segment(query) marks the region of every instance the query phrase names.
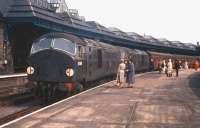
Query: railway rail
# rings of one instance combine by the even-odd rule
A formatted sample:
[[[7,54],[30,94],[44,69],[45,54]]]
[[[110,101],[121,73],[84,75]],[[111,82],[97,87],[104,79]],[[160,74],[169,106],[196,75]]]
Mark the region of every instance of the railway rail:
[[[28,106],[23,109],[18,111],[11,114],[9,114],[0,118],[0,125],[1,125],[8,122],[23,116],[37,110],[41,108],[41,106],[37,105],[36,106],[28,107]]]

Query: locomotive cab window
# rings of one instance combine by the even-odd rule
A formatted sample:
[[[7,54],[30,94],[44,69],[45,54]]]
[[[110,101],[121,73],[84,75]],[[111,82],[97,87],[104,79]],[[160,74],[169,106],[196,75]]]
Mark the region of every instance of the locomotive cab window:
[[[31,50],[31,54],[33,54],[39,51],[52,48],[55,49],[61,50],[63,51],[74,55],[75,53],[75,43],[69,40],[62,38],[43,38],[38,41],[34,43],[33,44]]]
[[[42,50],[49,49],[51,46],[52,38],[44,38],[40,39],[40,40],[33,43],[31,50],[31,54],[35,53]]]
[[[71,54],[75,54],[75,43],[72,42],[72,41],[62,38],[55,38],[53,46],[53,48],[61,50]]]

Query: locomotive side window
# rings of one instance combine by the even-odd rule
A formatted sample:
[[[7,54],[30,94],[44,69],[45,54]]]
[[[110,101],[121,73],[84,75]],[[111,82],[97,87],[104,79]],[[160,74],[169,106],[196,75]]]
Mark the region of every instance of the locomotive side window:
[[[42,50],[49,49],[51,46],[52,38],[43,38],[38,41],[34,43],[33,44],[31,50],[31,54],[35,53]]]
[[[80,57],[84,57],[85,52],[85,48],[82,46],[78,46],[78,56]]]
[[[90,46],[89,48],[89,52],[91,52],[92,51]]]
[[[81,52],[82,54],[81,50],[81,46],[78,46],[78,56],[81,57]]]
[[[67,52],[71,54],[75,54],[75,43],[74,43],[69,40],[62,38],[55,38],[54,45],[53,47],[56,49],[59,49],[63,51]]]

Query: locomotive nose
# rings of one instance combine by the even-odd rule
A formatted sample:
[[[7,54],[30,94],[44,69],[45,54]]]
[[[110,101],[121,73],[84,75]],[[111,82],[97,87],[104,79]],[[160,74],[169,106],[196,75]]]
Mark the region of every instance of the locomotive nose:
[[[67,82],[72,81],[74,80],[75,70],[75,63],[73,59],[70,55],[54,50],[46,50],[39,52],[31,56],[29,62],[30,60],[30,64],[29,69],[33,69],[34,69],[34,73],[29,75],[29,78],[30,80],[48,82]],[[28,69],[27,67],[27,71],[28,73]],[[29,70],[31,71],[33,70]],[[33,68],[30,68],[31,67]]]

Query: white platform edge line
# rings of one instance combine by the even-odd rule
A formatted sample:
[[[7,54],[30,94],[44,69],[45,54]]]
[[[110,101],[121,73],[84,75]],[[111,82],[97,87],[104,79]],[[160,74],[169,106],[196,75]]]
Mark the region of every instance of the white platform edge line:
[[[76,97],[88,92],[89,92],[95,89],[99,88],[115,81],[115,80],[108,82],[98,86],[85,91],[70,97],[63,100],[57,102],[53,104],[40,109],[29,114],[21,117],[12,121],[9,122],[0,126],[0,128],[6,127],[7,126],[11,124],[21,120],[29,116],[33,115],[49,108],[56,105],[64,102]],[[152,73],[154,72],[145,72],[147,73],[136,74],[136,78],[137,77],[147,74]]]

